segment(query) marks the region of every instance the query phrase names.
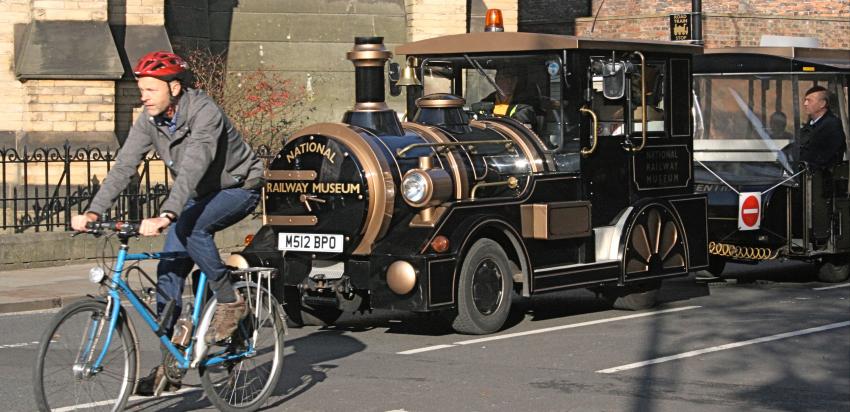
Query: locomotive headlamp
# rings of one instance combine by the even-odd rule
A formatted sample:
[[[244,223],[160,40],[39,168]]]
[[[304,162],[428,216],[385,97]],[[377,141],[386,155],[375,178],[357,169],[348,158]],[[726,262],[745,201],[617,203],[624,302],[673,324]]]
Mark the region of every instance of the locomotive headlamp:
[[[401,187],[402,195],[404,199],[410,206],[417,207],[429,207],[438,205],[450,198],[452,187],[451,179],[447,172],[441,169],[432,169],[428,170],[418,169],[412,169],[406,173],[402,180]]]
[[[427,176],[420,171],[412,171],[402,179],[402,194],[404,198],[411,206],[415,206],[423,203],[423,202],[429,194],[431,188]]]

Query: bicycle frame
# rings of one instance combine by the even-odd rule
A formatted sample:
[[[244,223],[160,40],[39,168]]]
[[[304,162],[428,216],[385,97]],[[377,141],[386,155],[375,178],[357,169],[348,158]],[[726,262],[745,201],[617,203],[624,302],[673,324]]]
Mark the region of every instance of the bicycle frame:
[[[195,339],[191,340],[188,347],[182,353],[161,330],[159,325],[154,317],[122,277],[125,261],[137,261],[155,259],[159,260],[186,257],[184,252],[161,252],[132,254],[128,253],[129,246],[123,240],[109,282],[104,282],[109,288],[109,299],[107,303],[107,311],[110,315],[108,329],[105,343],[97,359],[91,367],[91,372],[95,373],[100,370],[101,364],[111,343],[120,314],[121,300],[121,294],[125,295],[133,308],[142,318],[154,334],[158,336],[161,344],[174,356],[180,369],[188,369],[192,366],[193,360],[192,356],[195,344]],[[203,303],[203,293],[206,288],[206,276],[202,271],[196,289],[192,318],[193,329],[197,331]],[[202,362],[196,362],[196,365],[207,366],[238,359],[251,355],[254,349],[252,344],[245,353],[209,357]]]

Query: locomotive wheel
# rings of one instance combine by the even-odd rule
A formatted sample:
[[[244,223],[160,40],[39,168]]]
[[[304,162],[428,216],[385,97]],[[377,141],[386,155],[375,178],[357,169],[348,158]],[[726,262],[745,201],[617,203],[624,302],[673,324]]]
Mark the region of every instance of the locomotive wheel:
[[[673,216],[665,207],[653,207],[643,212],[636,218],[629,238],[627,251],[624,262],[627,279],[630,275],[648,272],[652,274],[659,274],[663,272],[678,269],[685,270],[685,250],[683,238]]]
[[[457,312],[452,322],[453,329],[460,333],[479,335],[496,332],[504,325],[510,310],[512,291],[512,282],[509,261],[504,251],[498,243],[489,239],[480,239],[473,244],[468,251],[462,265],[459,280],[457,302]]]
[[[833,256],[826,259],[819,265],[817,278],[822,282],[831,283],[836,283],[846,281],[850,275],[850,263],[846,257],[838,256]]]
[[[302,303],[301,294],[296,286],[284,286],[284,311],[286,315],[286,322],[288,327],[299,328],[303,326],[328,326],[333,325],[342,314],[342,310],[334,307],[320,306],[311,306]]]

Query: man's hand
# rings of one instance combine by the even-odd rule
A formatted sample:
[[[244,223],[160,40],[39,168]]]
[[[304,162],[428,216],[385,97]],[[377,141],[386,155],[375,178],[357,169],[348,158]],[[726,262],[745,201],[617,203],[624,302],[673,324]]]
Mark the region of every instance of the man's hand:
[[[165,217],[155,217],[153,218],[148,218],[143,220],[140,227],[139,232],[142,236],[158,236],[164,229],[170,225],[171,220]]]
[[[87,231],[86,226],[89,222],[94,222],[98,220],[98,217],[95,213],[87,212],[84,214],[77,215],[72,217],[71,221],[71,225],[72,229],[78,232],[83,232]]]

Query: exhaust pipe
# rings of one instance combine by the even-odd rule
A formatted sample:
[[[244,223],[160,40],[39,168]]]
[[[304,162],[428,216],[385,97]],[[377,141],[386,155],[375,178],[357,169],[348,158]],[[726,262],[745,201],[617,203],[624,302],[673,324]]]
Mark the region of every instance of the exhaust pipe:
[[[380,135],[393,135],[398,136],[403,134],[401,124],[395,111],[389,108],[385,102],[385,83],[384,67],[387,61],[392,57],[392,53],[387,50],[383,43],[383,37],[356,37],[354,48],[345,56],[355,65],[355,81],[356,103],[353,109],[345,113],[342,121],[348,124],[368,129]]]

